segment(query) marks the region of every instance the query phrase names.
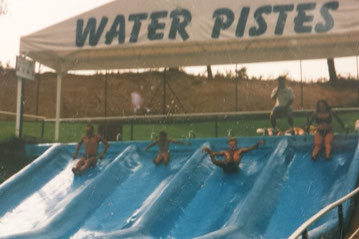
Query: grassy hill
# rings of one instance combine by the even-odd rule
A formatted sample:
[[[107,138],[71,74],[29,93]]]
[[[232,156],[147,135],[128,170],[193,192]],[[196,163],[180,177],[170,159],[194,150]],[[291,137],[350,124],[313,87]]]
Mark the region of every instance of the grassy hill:
[[[135,114],[158,114],[162,113],[163,87],[163,73],[156,71],[147,71],[149,72],[116,74],[74,75],[70,74],[65,76],[62,83],[61,117],[82,117],[111,116],[133,115],[134,111],[131,102],[131,92],[138,92],[144,99],[143,109]],[[190,75],[180,71],[168,71],[166,75],[166,106],[167,112],[174,113],[228,112],[235,111],[235,77],[231,75],[217,75],[210,81],[206,77]],[[314,108],[316,101],[323,98],[327,99],[332,106],[343,107],[358,106],[358,85],[356,81],[350,80],[342,80],[333,85],[326,83],[307,83],[303,84],[304,97],[303,102],[304,108]],[[28,114],[35,114],[51,118],[55,117],[56,89],[56,76],[53,72],[36,75],[35,81],[26,81],[25,90],[24,112]],[[245,74],[238,81],[238,105],[240,111],[270,110],[275,103],[270,99],[270,94],[277,82],[273,80],[267,80],[249,79]],[[0,110],[15,112],[16,104],[17,79],[13,70],[8,70],[0,74]],[[301,86],[299,82],[289,81],[288,85],[293,88],[296,97],[293,105],[293,109],[299,109],[301,105]],[[105,87],[107,83],[107,100],[105,100]]]

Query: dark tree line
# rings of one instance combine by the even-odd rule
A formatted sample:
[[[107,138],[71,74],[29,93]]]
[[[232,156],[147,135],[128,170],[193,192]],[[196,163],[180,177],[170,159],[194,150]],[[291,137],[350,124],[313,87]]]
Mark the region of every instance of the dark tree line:
[[[330,83],[334,83],[338,81],[338,77],[337,76],[335,67],[334,58],[328,58],[327,61],[329,76],[329,81]],[[207,76],[209,80],[212,79],[213,79],[213,75],[212,70],[210,65],[207,65]]]
[[[335,66],[334,59],[332,58],[328,58],[327,61],[328,68],[329,74],[329,81],[330,83],[334,83],[337,82],[338,78],[337,77]]]

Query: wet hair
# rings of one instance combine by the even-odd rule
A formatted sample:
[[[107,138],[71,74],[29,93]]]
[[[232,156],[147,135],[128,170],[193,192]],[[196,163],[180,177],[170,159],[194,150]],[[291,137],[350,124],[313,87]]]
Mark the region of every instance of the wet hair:
[[[235,137],[232,137],[228,138],[228,142],[227,140],[228,143],[233,141],[233,142],[237,143],[237,138]]]
[[[278,82],[284,82],[286,80],[286,76],[279,76],[277,79]]]
[[[87,124],[86,128],[87,127],[88,127],[92,129],[93,131],[94,129],[94,128],[92,124]]]
[[[322,102],[325,106],[326,107],[325,112],[329,112],[331,109],[331,108],[327,101],[323,99],[322,100],[318,100],[316,106],[316,111],[319,112],[319,107]]]
[[[159,134],[160,137],[167,137],[167,132],[163,131],[162,130]]]

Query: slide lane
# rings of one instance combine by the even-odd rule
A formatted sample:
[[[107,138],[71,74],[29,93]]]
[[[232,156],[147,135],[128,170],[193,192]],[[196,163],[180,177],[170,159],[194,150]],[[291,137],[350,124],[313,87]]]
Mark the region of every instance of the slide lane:
[[[223,224],[221,228],[198,238],[204,238],[208,239],[217,238],[260,238],[259,233],[266,225],[269,218],[275,209],[272,206],[278,198],[280,189],[288,168],[293,158],[293,153],[288,145],[288,140],[285,138],[279,142],[272,154],[265,160],[265,164],[261,171],[260,170],[253,184],[247,192],[243,193],[242,198],[231,212],[229,219]],[[257,156],[258,161],[258,153]]]
[[[0,207],[0,217],[4,217],[4,214],[12,210],[22,201],[41,188],[49,181],[64,170],[69,162],[69,158],[66,145],[54,144],[44,153],[40,157],[2,184],[0,186],[0,196],[1,200]]]
[[[274,212],[268,226],[263,234],[265,238],[286,238],[303,223],[325,206],[337,200],[353,190],[357,184],[359,168],[359,155],[357,138],[338,137],[333,144],[333,152],[330,161],[326,161],[323,156],[316,161],[307,160],[311,157],[311,146],[304,142],[294,144],[293,148],[296,153],[292,164],[289,169],[286,182],[282,188],[281,193]],[[332,235],[337,228],[338,222],[338,213],[336,209],[328,213],[312,226],[308,229],[310,236],[323,235]],[[350,217],[350,200],[344,203],[344,216],[347,221]],[[284,228],[279,222],[289,222]]]
[[[137,163],[136,171],[122,184],[117,186],[110,192],[108,197],[104,201],[83,224],[79,230],[70,238],[94,238],[110,236],[110,234],[115,234],[122,229],[131,227],[138,221],[143,219],[142,215],[158,198],[161,193],[166,190],[169,184],[190,158],[192,150],[191,148],[180,151],[175,148],[171,152],[171,158],[170,162],[167,166],[161,165],[155,166],[151,160],[156,157],[157,153],[155,148],[146,153],[142,152],[139,148],[130,155],[128,155],[123,160]],[[110,174],[106,177],[111,177],[114,175]]]
[[[16,202],[11,204],[12,209],[7,212],[4,216],[0,218],[0,238],[50,238],[60,238],[65,231],[76,225],[74,218],[81,218],[84,212],[77,209],[87,207],[89,196],[93,191],[99,178],[103,177],[101,171],[106,171],[115,160],[112,162],[104,160],[96,168],[92,169],[81,177],[74,177],[71,168],[75,165],[76,161],[72,159],[71,154],[66,150],[66,146],[59,145],[50,148],[38,159],[27,168],[1,186],[0,191],[16,190],[17,195],[9,194],[9,197],[15,198],[18,194],[20,199]],[[132,149],[129,146],[119,157]],[[80,217],[74,215],[77,211]],[[80,219],[77,224],[81,224]],[[117,180],[118,176],[113,179]]]

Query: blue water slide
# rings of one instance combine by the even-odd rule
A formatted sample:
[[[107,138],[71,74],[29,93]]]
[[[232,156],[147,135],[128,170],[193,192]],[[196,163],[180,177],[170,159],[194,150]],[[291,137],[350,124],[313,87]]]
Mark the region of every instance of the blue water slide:
[[[27,147],[27,155],[40,156],[29,165],[0,186],[0,238],[274,238],[286,238],[307,219],[326,205],[345,195],[356,187],[359,169],[359,156],[358,139],[356,135],[348,136],[336,135],[333,144],[333,155],[327,162],[322,155],[315,161],[310,160],[313,143],[312,136],[280,137],[265,137],[266,144],[244,155],[238,173],[228,175],[211,163],[209,156],[201,152],[202,146],[210,147],[216,151],[227,148],[226,139],[193,139],[190,146],[171,144],[170,148],[171,156],[170,162],[167,166],[161,165],[155,166],[151,160],[158,154],[155,146],[147,152],[142,151],[149,141],[119,142],[112,142],[104,160],[98,162],[97,166],[81,176],[73,176],[71,169],[76,163],[72,158],[75,144],[32,145]],[[309,235],[332,235],[337,227],[337,212],[333,210],[309,228]],[[238,138],[239,147],[251,146],[264,137]],[[352,211],[351,202],[346,202],[344,206],[344,215],[347,223]]]

